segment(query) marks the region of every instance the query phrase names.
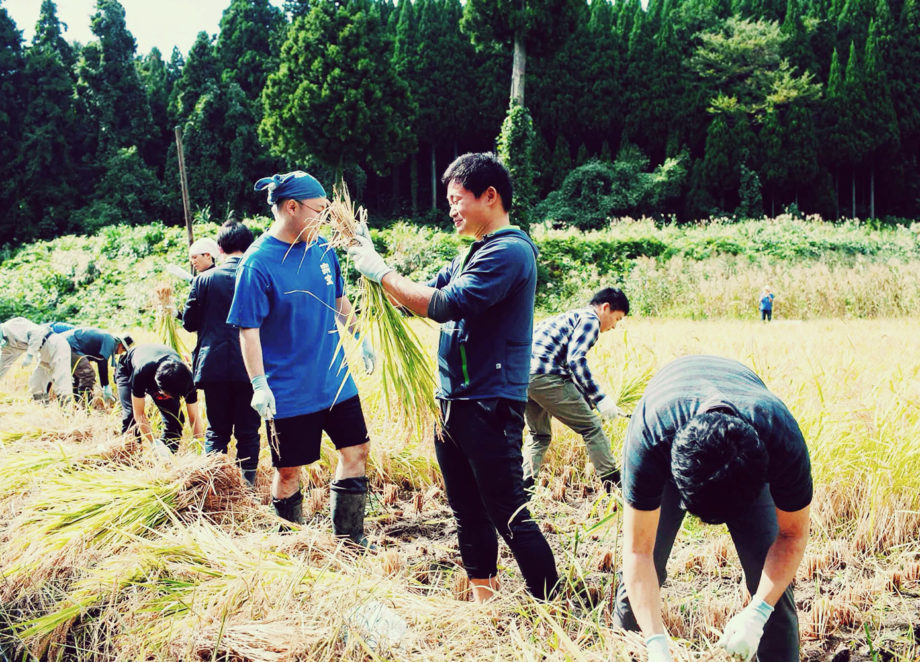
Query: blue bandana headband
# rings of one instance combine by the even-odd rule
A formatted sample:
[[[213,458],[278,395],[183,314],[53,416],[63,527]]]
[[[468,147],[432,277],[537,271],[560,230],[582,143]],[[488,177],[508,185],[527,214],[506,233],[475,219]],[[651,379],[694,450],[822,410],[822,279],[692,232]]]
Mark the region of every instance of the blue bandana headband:
[[[259,179],[254,186],[255,192],[268,188],[267,204],[272,205],[279,200],[287,199],[302,200],[320,198],[325,198],[326,194],[324,189],[317,179],[302,171],[295,171],[284,174],[276,174],[272,176]]]

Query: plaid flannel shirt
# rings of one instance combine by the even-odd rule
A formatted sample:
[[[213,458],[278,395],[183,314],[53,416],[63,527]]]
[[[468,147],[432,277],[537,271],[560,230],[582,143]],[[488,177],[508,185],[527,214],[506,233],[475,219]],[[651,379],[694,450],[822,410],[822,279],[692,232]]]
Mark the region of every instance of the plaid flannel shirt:
[[[533,339],[530,374],[552,374],[570,377],[591,405],[596,405],[605,395],[592,376],[587,359],[587,353],[597,341],[600,333],[600,321],[592,307],[565,312],[543,321],[535,329]]]

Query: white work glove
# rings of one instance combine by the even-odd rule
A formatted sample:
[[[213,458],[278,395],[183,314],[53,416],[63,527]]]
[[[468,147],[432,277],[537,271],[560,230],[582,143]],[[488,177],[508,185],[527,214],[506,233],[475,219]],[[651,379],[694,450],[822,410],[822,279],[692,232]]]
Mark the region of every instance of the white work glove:
[[[271,390],[268,385],[266,376],[263,374],[251,379],[254,393],[251,402],[251,406],[259,414],[262,419],[268,420],[272,420],[276,412],[276,407],[275,398]]]
[[[102,389],[103,398],[105,402],[115,402],[116,399],[113,393],[110,385],[105,385]]]
[[[369,338],[365,336],[362,341],[361,346],[361,350],[362,358],[364,362],[365,372],[369,375],[373,373],[376,365],[376,354]]]
[[[7,342],[5,336],[0,331],[0,348],[1,348],[7,344]]]
[[[24,358],[22,362],[22,366],[25,367],[29,366],[33,361],[34,357],[34,355],[30,353],[26,353]]]
[[[670,653],[669,646],[669,637],[665,634],[657,634],[646,639],[646,646],[649,662],[672,662],[673,659]]]
[[[363,236],[355,236],[354,242],[347,250],[348,254],[357,270],[365,277],[375,282],[380,283],[383,277],[393,269],[387,265],[383,259],[377,252],[370,238]]]
[[[739,613],[729,620],[717,645],[723,648],[731,655],[746,661],[751,660],[757,651],[764,627],[774,609],[761,599],[752,602]]]
[[[596,405],[599,414],[604,417],[610,419],[616,419],[621,413],[615,402],[608,396],[604,396]]]

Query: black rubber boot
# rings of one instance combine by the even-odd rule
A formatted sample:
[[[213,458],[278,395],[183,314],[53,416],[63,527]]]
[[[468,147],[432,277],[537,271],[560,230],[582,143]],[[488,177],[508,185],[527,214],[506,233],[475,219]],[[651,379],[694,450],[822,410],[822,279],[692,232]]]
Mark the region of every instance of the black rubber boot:
[[[298,524],[303,524],[302,503],[303,498],[302,494],[299,490],[290,496],[282,499],[272,498],[272,504],[276,514],[283,519]]]
[[[254,486],[256,481],[257,469],[241,469],[241,473],[243,478],[250,486]]]
[[[603,487],[608,494],[612,492],[614,487],[621,489],[621,478],[619,470],[615,470],[601,477]]]
[[[334,534],[339,537],[345,537],[357,545],[369,549],[373,549],[364,534],[364,521],[367,490],[367,478],[363,476],[333,480],[330,485],[330,508]]]

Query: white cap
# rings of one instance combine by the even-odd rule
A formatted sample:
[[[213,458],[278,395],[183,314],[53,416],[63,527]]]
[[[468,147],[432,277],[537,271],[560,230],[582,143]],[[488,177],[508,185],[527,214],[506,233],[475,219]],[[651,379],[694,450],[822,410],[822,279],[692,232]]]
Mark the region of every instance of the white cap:
[[[189,249],[189,255],[197,255],[206,254],[211,255],[215,260],[220,254],[219,247],[216,241],[210,238],[200,238],[192,243]]]

